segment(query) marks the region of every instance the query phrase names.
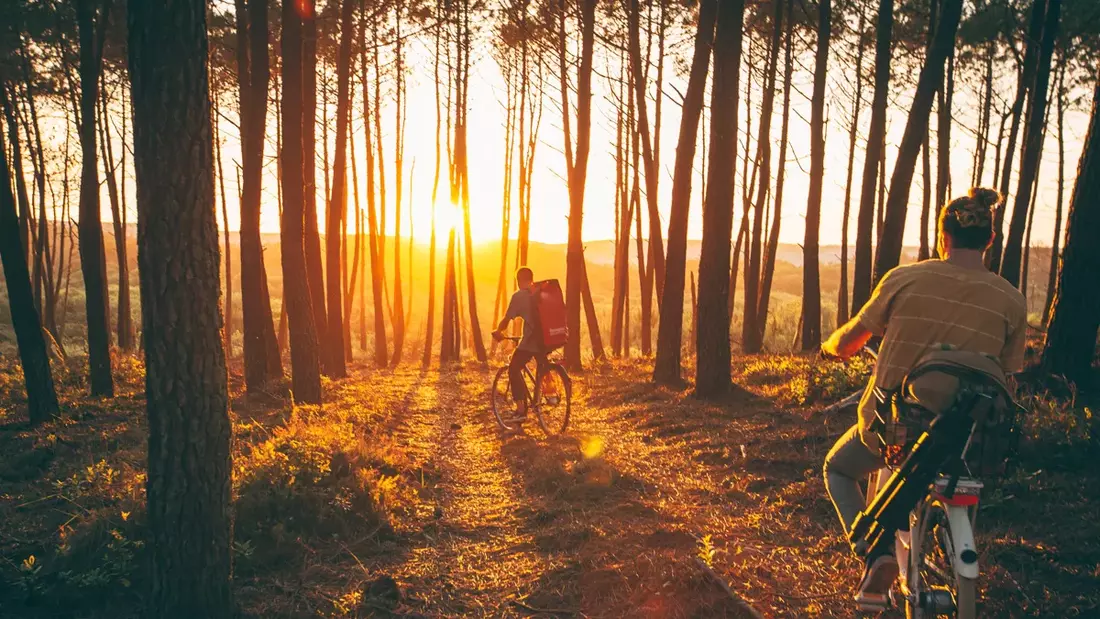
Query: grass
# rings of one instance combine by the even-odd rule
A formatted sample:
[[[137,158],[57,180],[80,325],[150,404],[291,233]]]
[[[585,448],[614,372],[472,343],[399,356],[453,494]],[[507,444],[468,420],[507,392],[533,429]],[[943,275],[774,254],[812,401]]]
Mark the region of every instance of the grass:
[[[842,365],[803,356],[763,355],[735,357],[732,376],[742,388],[720,403],[702,403],[683,391],[654,387],[647,360],[596,363],[575,377],[574,423],[568,436],[546,440],[539,434],[499,434],[483,402],[491,374],[469,363],[449,372],[352,368],[350,379],[326,382],[324,406],[296,406],[281,400],[250,401],[243,393],[238,372],[231,375],[233,436],[234,580],[238,606],[247,617],[502,616],[582,612],[589,616],[742,616],[715,576],[766,616],[849,616],[848,590],[859,572],[841,537],[821,482],[820,461],[851,419],[819,419],[815,411],[861,387],[871,368],[865,363]],[[35,428],[25,426],[18,365],[9,360],[0,370],[0,512],[0,617],[129,617],[141,613],[147,584],[144,502],[145,419],[141,360],[119,355],[114,359],[119,397],[109,401],[88,398],[78,359],[56,372],[63,405],[62,418]],[[1087,616],[1100,610],[1100,523],[1087,517],[1100,503],[1094,401],[1059,386],[1023,384],[1019,393],[1027,409],[1019,459],[1010,476],[984,497],[980,519],[983,616]]]

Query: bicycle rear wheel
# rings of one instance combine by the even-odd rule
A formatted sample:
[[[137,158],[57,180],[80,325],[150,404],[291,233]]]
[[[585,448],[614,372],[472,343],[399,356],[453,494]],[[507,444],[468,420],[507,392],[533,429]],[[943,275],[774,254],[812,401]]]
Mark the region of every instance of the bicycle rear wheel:
[[[553,436],[564,433],[568,426],[571,410],[571,382],[564,368],[556,364],[549,364],[539,372],[539,380],[535,392],[535,410],[539,425],[548,436]]]
[[[932,503],[921,509],[923,513],[912,533],[912,547],[910,552],[909,581],[909,595],[906,604],[906,615],[908,619],[930,619],[934,617],[951,617],[957,619],[974,619],[976,615],[976,603],[977,591],[975,579],[963,577],[955,572],[954,563],[955,542],[949,522],[946,507],[940,503]]]
[[[519,428],[520,422],[514,418],[515,412],[515,404],[511,389],[507,366],[499,369],[494,378],[490,395],[492,411],[499,426],[506,431],[511,431]],[[524,367],[522,371],[528,394],[528,411],[531,407],[531,396],[535,391],[535,381],[528,368]]]

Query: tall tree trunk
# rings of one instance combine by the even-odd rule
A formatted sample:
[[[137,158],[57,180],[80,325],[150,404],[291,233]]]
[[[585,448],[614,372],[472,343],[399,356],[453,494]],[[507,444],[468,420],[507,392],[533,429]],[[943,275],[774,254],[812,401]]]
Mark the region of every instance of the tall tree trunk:
[[[775,1],[772,19],[772,28],[765,71],[760,120],[757,142],[756,160],[759,168],[757,193],[753,208],[753,223],[750,237],[744,296],[742,331],[742,348],[744,353],[751,354],[758,353],[762,348],[766,316],[759,315],[759,303],[764,219],[764,212],[771,185],[771,128],[774,104],[777,67],[781,40],[781,26],[784,18],[782,1]],[[824,10],[828,5],[819,5]]]
[[[831,0],[819,0],[818,5],[819,20],[810,129],[811,153],[809,194],[807,208],[803,268],[803,298],[802,309],[803,325],[801,338],[803,350],[815,350],[821,343],[821,298],[819,264],[819,239],[825,148],[824,123],[824,104],[831,25]]]
[[[359,8],[360,12],[359,46],[362,71],[362,84],[364,104],[364,147],[365,153],[368,244],[370,263],[375,344],[374,351],[374,362],[377,367],[386,367],[388,363],[387,338],[385,325],[386,315],[383,298],[384,288],[384,269],[382,249],[382,240],[385,231],[379,229],[376,207],[374,173],[374,153],[371,133],[372,129],[370,106],[367,54],[367,48],[365,38],[367,15],[365,0],[360,0]]]
[[[305,163],[304,132],[306,125],[312,125],[313,117],[305,115],[303,75],[305,47],[303,40],[303,19],[298,12],[302,2],[298,0],[284,0],[282,11],[282,115],[283,139],[281,156],[284,168],[282,176],[284,203],[280,224],[284,295],[288,318],[291,354],[293,396],[296,401],[320,404],[321,396],[319,339],[314,320],[314,306],[311,287],[317,280],[309,277],[307,264],[306,221],[312,217],[304,211],[307,203],[306,190],[313,185],[307,179],[306,168],[313,169],[313,162]],[[306,0],[305,13],[312,17],[312,0]]]
[[[972,178],[972,186],[978,186],[982,185],[989,144],[989,135],[994,84],[993,71],[994,66],[995,44],[991,41],[986,46],[987,50],[985,72],[983,84],[983,99],[980,120],[980,134],[977,139],[976,146],[976,161]]]
[[[727,310],[729,287],[731,231],[733,211],[734,187],[732,170],[737,154],[737,118],[744,9],[744,0],[719,0],[714,47],[714,74],[712,86],[711,110],[729,110],[712,117],[710,140],[707,191],[703,213],[702,243],[699,268],[698,328],[697,333],[697,365],[695,395],[701,398],[716,398],[728,393],[732,387],[730,372],[729,316]]]
[[[857,57],[855,77],[856,87],[849,133],[848,168],[846,178],[844,205],[842,218],[840,262],[840,283],[838,289],[837,313],[836,320],[837,328],[847,322],[849,314],[848,242],[855,153],[862,102],[863,82],[863,62],[865,50],[864,37],[866,25],[866,16],[865,7],[861,4],[859,25],[857,31],[858,41]]]
[[[340,39],[337,62],[337,126],[331,195],[329,199],[326,220],[327,305],[328,315],[327,346],[323,347],[328,356],[328,374],[336,379],[346,377],[344,311],[341,286],[341,242],[347,210],[347,150],[351,99],[350,84],[352,41],[355,36],[354,15],[354,0],[343,0],[340,9]]]
[[[954,48],[956,33],[962,9],[962,0],[944,0],[940,20],[935,29],[934,40],[920,74],[916,92],[892,175],[883,230],[875,261],[875,279],[876,283],[891,269],[897,266],[900,260],[907,207],[917,157],[928,130],[930,112],[937,89],[944,79],[944,64]]]
[[[1029,210],[1032,186],[1037,180],[1037,168],[1041,156],[1044,122],[1047,105],[1047,96],[1053,48],[1058,29],[1062,0],[1048,0],[1035,73],[1035,82],[1031,88],[1027,122],[1024,131],[1024,147],[1012,215],[1003,255],[1000,272],[1003,277],[1015,286],[1021,283],[1021,264],[1022,244]]]
[[[931,199],[931,177],[930,138],[926,133],[921,147],[922,171],[922,205],[920,223],[920,243],[918,251],[918,261],[928,260],[932,255],[931,242],[938,242],[938,210],[943,205],[938,205],[936,221],[937,233],[930,242],[929,231],[930,220],[932,216]]]
[[[82,154],[78,233],[82,272],[84,278],[88,344],[89,380],[91,396],[113,397],[114,390],[111,370],[109,310],[108,306],[104,248],[101,225],[96,145],[96,103],[102,63],[102,51],[108,16],[109,5],[91,0],[79,0],[76,6],[80,45],[80,120],[79,129]]]
[[[421,364],[422,368],[429,367],[432,356],[432,348],[434,336],[434,323],[436,280],[436,231],[438,223],[436,219],[436,210],[442,165],[441,146],[441,131],[442,119],[439,70],[440,64],[440,56],[441,28],[437,28],[434,37],[434,52],[433,56],[435,119],[435,152],[433,181],[431,198],[432,204],[431,228],[428,260],[429,272],[427,318],[427,325]]]
[[[1058,86],[1057,94],[1055,98],[1057,103],[1058,161],[1058,183],[1056,197],[1055,225],[1052,240],[1051,255],[1047,283],[1047,288],[1042,315],[1042,325],[1048,326],[1057,280],[1059,261],[1059,248],[1062,232],[1062,225],[1064,198],[1065,172],[1065,142],[1064,137],[1065,87],[1064,83],[1066,68],[1064,50],[1059,61]]]
[[[637,116],[637,128],[640,135],[642,150],[642,157],[649,221],[649,256],[654,262],[658,298],[663,295],[665,272],[665,259],[658,207],[658,179],[659,175],[648,116],[647,81],[642,70],[639,30],[639,0],[627,0],[628,15],[628,45]],[[584,76],[578,76],[578,98],[580,87],[580,81]],[[578,141],[581,132],[588,130],[578,127]]]
[[[1011,123],[1002,166],[1000,171],[999,192],[1006,198],[997,205],[994,216],[994,242],[986,257],[992,271],[1000,274],[1004,242],[1003,225],[1007,207],[1007,197],[1012,176],[1013,159],[1016,151],[1018,133],[1025,110],[1025,102],[1035,82],[1039,54],[1040,42],[1043,32],[1048,0],[1033,0],[1025,43],[1025,52],[1022,66],[1020,71],[1014,100],[1010,109]]]
[[[683,106],[674,166],[672,201],[669,218],[668,251],[660,312],[662,318],[659,325],[657,347],[653,378],[658,384],[678,384],[681,380],[681,359],[684,294],[684,275],[686,267],[687,234],[693,169],[699,122],[702,110],[718,8],[716,0],[701,0],[693,57]]]
[[[884,140],[889,89],[894,0],[879,0],[876,34],[875,77],[870,123],[862,179],[861,195],[857,219],[857,231],[852,288],[851,314],[855,315],[870,297],[872,276],[872,248],[876,183],[881,152],[878,146]]]
[[[282,364],[274,323],[260,232],[260,218],[270,65],[268,41],[268,3],[258,0],[237,0],[237,54],[241,124],[242,175],[240,227],[240,244],[243,344],[246,388],[250,391],[263,390],[269,381],[282,376]]]
[[[20,238],[20,228],[15,199],[10,182],[6,148],[2,132],[0,132],[0,257],[2,261],[13,325],[17,341],[27,397],[29,419],[34,425],[58,415],[59,408],[42,328],[36,308],[26,258],[25,246]],[[0,87],[0,96],[6,109],[10,105],[4,88]]]
[[[3,112],[6,118],[12,156],[11,173],[16,182],[17,228],[19,233],[20,245],[25,253],[23,262],[28,265],[34,258],[33,249],[36,244],[36,235],[32,228],[31,206],[24,174],[16,113],[14,108],[15,100],[13,87],[11,99],[3,93]],[[7,85],[0,80],[0,90],[6,89]]]
[[[124,351],[130,352],[134,348],[130,303],[129,280],[129,270],[127,250],[127,231],[123,222],[124,216],[121,210],[119,188],[116,176],[117,165],[114,160],[112,140],[108,119],[109,115],[106,93],[99,100],[99,134],[101,146],[100,152],[104,160],[104,170],[112,216],[118,274],[118,296],[116,325],[118,347]]]
[[[1095,355],[1098,331],[1100,327],[1100,287],[1095,285],[1096,273],[1100,272],[1100,243],[1095,242],[1100,232],[1100,205],[1095,198],[1100,192],[1100,82],[1095,89],[1090,122],[1075,187],[1071,197],[1066,227],[1066,240],[1050,322],[1041,359],[1041,367],[1044,373],[1063,376],[1080,385],[1088,385],[1094,373],[1091,366]]]
[[[139,268],[146,370],[146,394],[149,431],[147,494],[151,592],[148,608],[151,616],[227,618],[235,615],[232,590],[231,433],[226,365],[219,334],[219,247],[214,198],[214,176],[207,64],[208,59],[206,3],[197,0],[160,4],[131,0],[128,7],[130,71],[133,95],[135,172],[137,189]]]
[[[395,69],[395,105],[394,146],[395,204],[394,219],[395,223],[394,246],[394,292],[391,319],[393,327],[393,348],[390,365],[395,367],[400,363],[403,352],[406,331],[402,275],[401,270],[401,232],[403,179],[404,165],[403,155],[404,147],[404,127],[403,122],[404,106],[403,93],[404,87],[403,54],[401,35],[401,18],[402,4],[398,2],[394,4],[395,22],[395,37],[396,41],[394,65]]]
[[[316,173],[317,147],[316,133],[317,121],[317,40],[318,36],[315,0],[299,0],[303,36],[302,57],[303,61],[302,78],[302,156],[304,191],[304,247],[308,282],[318,346],[322,368],[326,375],[331,375],[329,360],[324,276],[318,218]]]
[[[222,230],[225,250],[224,257],[225,277],[223,289],[224,293],[223,326],[223,344],[227,364],[232,358],[233,296],[232,257],[232,250],[230,242],[227,195],[225,189],[225,177],[221,151],[220,133],[217,122],[217,114],[213,112],[211,121],[214,152],[214,158],[220,192],[223,220]],[[217,101],[217,94],[212,92],[212,101]]]
[[[935,204],[940,205],[946,204],[948,197],[948,189],[951,183],[950,158],[951,145],[950,140],[952,106],[954,57],[954,44],[947,55],[944,78],[939,84],[938,96],[937,133],[937,182]],[[929,45],[934,45],[934,39]],[[933,29],[933,39],[935,30]]]
[[[591,102],[591,85],[595,32],[596,0],[579,0],[580,8],[581,52],[577,80],[577,137],[575,158],[568,155],[569,147],[567,143],[567,160],[573,159],[568,177],[570,204],[567,253],[567,275],[566,290],[567,324],[571,336],[565,347],[565,364],[572,370],[581,370],[580,323],[581,299],[585,270],[582,241],[581,237],[585,186],[590,146]],[[564,117],[569,117],[569,105],[563,108]],[[563,103],[568,101],[568,93],[563,91]],[[568,77],[563,73],[563,85]],[[566,130],[568,144],[571,140]],[[644,125],[644,120],[640,116],[639,121]]]

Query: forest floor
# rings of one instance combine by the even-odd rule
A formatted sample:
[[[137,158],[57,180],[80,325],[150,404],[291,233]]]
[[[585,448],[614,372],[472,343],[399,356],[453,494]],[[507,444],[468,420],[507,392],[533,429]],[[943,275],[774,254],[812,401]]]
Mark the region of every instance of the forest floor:
[[[763,356],[737,359],[734,379],[745,387],[721,403],[706,404],[650,383],[648,362],[604,364],[576,377],[572,423],[568,435],[547,440],[536,428],[512,435],[500,432],[488,408],[489,372],[469,365],[458,371],[372,370],[355,366],[351,378],[327,383],[323,407],[293,407],[276,398],[248,398],[234,379],[235,595],[245,617],[520,617],[749,617],[748,605],[764,617],[853,616],[849,595],[859,575],[824,491],[820,462],[852,417],[828,419],[817,413],[819,404],[857,385],[865,368],[820,368],[805,359]],[[138,612],[142,603],[145,427],[140,363],[127,360],[120,369],[119,397],[110,402],[85,398],[76,371],[61,377],[66,411],[60,420],[32,429],[19,421],[20,407],[4,405],[16,390],[9,371],[0,377],[0,461],[0,617],[126,617]],[[985,499],[979,521],[983,574],[980,617],[1100,617],[1100,467],[1096,467],[1096,423],[1081,402],[1045,412],[1062,425],[1034,427],[1016,472]]]

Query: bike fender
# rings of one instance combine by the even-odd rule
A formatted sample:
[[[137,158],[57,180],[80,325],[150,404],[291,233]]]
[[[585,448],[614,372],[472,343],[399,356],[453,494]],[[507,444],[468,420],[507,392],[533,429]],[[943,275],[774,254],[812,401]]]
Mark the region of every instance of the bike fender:
[[[962,506],[946,506],[948,518],[951,529],[951,533],[955,546],[953,560],[956,574],[961,577],[969,579],[977,579],[979,575],[979,566],[977,552],[970,520],[968,509]]]

